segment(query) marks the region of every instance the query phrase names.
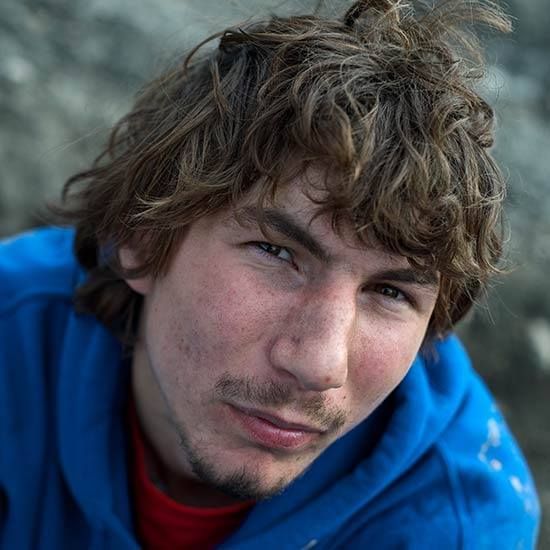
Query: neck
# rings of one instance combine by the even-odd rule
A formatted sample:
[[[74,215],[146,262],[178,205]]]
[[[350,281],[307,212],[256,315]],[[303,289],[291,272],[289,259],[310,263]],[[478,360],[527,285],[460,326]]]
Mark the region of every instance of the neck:
[[[151,368],[145,351],[139,342],[134,351],[132,366],[132,390],[138,425],[142,434],[145,467],[150,480],[156,487],[178,503],[196,507],[222,507],[239,502],[239,500],[207,485],[197,478],[187,460],[186,454],[180,443],[180,438],[174,426],[171,412],[167,406],[156,378]]]
[[[175,471],[165,464],[148,442],[144,440],[144,458],[146,471],[150,480],[155,486],[158,489],[173,500],[179,503],[187,506],[203,508],[211,508],[227,506],[241,501],[214,489],[206,485],[194,477],[188,476]]]

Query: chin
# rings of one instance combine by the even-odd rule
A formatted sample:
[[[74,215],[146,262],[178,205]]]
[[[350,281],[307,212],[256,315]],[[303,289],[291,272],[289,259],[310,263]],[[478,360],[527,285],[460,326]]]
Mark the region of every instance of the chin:
[[[281,493],[293,480],[286,477],[275,482],[269,482],[249,472],[243,467],[239,471],[221,476],[217,476],[215,480],[202,478],[204,482],[209,483],[211,487],[231,497],[241,500],[267,500]]]
[[[287,460],[268,455],[268,451],[261,451],[261,456],[250,456],[224,457],[220,454],[216,460],[202,456],[195,452],[188,452],[188,458],[192,471],[201,482],[213,489],[235,498],[243,500],[263,500],[271,498],[279,494],[296,479],[302,475],[313,461],[315,457],[305,458],[298,462],[292,457],[287,457]]]

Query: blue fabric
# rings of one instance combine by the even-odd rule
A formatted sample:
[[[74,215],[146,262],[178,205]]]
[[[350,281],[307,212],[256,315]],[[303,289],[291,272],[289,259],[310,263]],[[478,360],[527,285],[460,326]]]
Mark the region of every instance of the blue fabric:
[[[534,549],[540,511],[530,472],[490,394],[471,367],[465,351],[454,336],[439,344],[433,359],[417,358],[405,379],[372,416],[325,451],[309,470],[279,496],[256,505],[241,528],[221,546],[225,549],[379,548],[386,549]],[[84,276],[72,256],[72,231],[52,228],[28,233],[0,244],[0,549],[130,549],[139,547],[133,533],[131,505],[127,477],[127,450],[124,420],[129,372],[116,339],[92,317],[75,313],[71,302],[74,289]]]

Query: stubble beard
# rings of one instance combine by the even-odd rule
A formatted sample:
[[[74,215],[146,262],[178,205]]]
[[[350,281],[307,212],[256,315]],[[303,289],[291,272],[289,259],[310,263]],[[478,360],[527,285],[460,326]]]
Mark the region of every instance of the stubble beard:
[[[312,456],[311,460],[304,459],[305,467],[294,475],[283,475],[268,485],[263,477],[261,471],[255,471],[245,464],[232,472],[221,473],[220,467],[201,453],[199,448],[193,444],[182,424],[175,426],[179,436],[179,442],[194,475],[208,487],[240,500],[263,500],[271,498],[279,494],[298,477],[304,474],[318,452],[311,450]],[[220,400],[234,399],[251,404],[270,407],[277,407],[293,404],[292,390],[285,386],[272,383],[267,385],[257,383],[252,379],[237,379],[227,374],[222,376],[216,385],[216,395]],[[346,414],[342,411],[327,410],[320,395],[301,404],[301,409],[312,419],[326,427],[328,435],[339,431],[346,422]]]
[[[194,475],[203,483],[210,488],[221,492],[238,500],[266,500],[279,494],[294,480],[283,477],[268,487],[265,487],[259,472],[252,472],[244,465],[232,472],[226,473],[221,473],[218,467],[201,454],[193,446],[180,425],[178,429],[180,446],[185,453],[187,461]]]

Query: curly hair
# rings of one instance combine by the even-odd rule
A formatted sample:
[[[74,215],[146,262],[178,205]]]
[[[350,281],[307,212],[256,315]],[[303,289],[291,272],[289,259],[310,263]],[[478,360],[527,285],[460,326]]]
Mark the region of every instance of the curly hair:
[[[334,228],[351,223],[359,239],[379,244],[406,257],[415,268],[440,273],[440,291],[427,335],[443,336],[464,315],[498,269],[502,252],[502,207],[505,183],[488,149],[493,144],[493,111],[476,89],[484,69],[481,48],[472,27],[479,24],[507,32],[511,23],[495,4],[451,0],[435,6],[396,0],[365,0],[354,3],[341,20],[313,15],[276,17],[214,34],[187,54],[182,64],[166,72],[142,89],[131,111],[116,124],[104,149],[91,168],[70,178],[63,189],[63,203],[57,210],[63,221],[76,226],[75,253],[88,273],[87,281],[77,290],[76,301],[80,309],[92,313],[120,334],[132,335],[141,298],[126,285],[124,278],[147,274],[162,276],[185,229],[198,218],[234,206],[254,192],[262,205],[273,199],[278,188],[312,167],[323,168],[321,212],[331,213]],[[118,247],[137,240],[141,265],[126,272],[118,262]]]

